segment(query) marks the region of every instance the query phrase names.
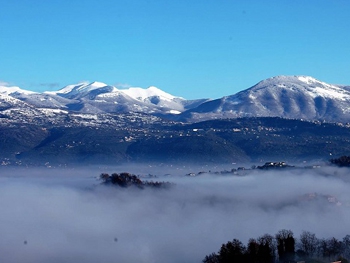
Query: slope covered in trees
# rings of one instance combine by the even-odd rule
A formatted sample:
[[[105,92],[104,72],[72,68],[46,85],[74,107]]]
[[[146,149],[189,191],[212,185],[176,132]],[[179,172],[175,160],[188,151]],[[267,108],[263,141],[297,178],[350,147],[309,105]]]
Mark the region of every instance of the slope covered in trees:
[[[155,187],[159,188],[161,187],[163,188],[170,187],[172,184],[168,182],[148,181],[142,181],[138,176],[125,172],[119,174],[118,173],[114,173],[110,175],[106,173],[101,173],[100,178],[104,184],[109,184],[116,185],[122,187],[126,187],[135,186],[139,188],[150,187]]]
[[[350,154],[350,128],[346,125],[283,119],[279,118],[246,118],[222,120],[215,120],[189,124],[169,122],[157,122],[144,117],[139,119],[132,116],[127,117],[114,116],[107,120],[104,116],[96,115],[86,119],[71,116],[67,119],[57,117],[52,120],[55,124],[42,122],[36,123],[34,118],[30,123],[25,123],[22,119],[17,123],[10,123],[8,119],[0,119],[0,146],[2,150],[0,154],[0,163],[7,165],[42,165],[47,163],[51,166],[56,166],[82,164],[119,164],[127,162],[146,162],[213,163],[221,163],[267,161],[274,159],[293,161],[300,161],[316,159],[328,160],[330,156],[341,156]]]
[[[350,165],[350,156],[340,156],[342,157],[331,159],[330,161],[331,163],[341,167],[349,167]]]

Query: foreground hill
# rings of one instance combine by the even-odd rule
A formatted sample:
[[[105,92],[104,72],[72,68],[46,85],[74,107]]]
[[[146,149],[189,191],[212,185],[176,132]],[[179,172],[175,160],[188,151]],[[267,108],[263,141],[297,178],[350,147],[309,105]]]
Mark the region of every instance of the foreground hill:
[[[350,128],[343,125],[276,118],[245,118],[208,121],[190,124],[167,122],[160,119],[151,119],[147,116],[138,116],[130,115],[123,118],[115,116],[108,122],[103,122],[103,118],[90,119],[86,122],[78,121],[81,116],[72,116],[64,121],[65,125],[49,123],[4,123],[5,119],[1,119],[0,132],[0,165],[67,165],[77,163],[85,164],[100,163],[116,164],[127,162],[192,162],[204,164],[209,163],[238,163],[254,161],[283,161],[306,160],[315,158],[325,160],[344,155],[349,155],[350,149]]]

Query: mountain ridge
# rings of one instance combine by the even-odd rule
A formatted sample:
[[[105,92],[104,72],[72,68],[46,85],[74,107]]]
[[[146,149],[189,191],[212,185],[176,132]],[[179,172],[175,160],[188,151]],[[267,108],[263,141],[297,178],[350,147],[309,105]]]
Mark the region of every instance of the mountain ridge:
[[[334,122],[346,122],[350,121],[349,113],[350,103],[350,92],[347,86],[340,86],[328,84],[307,76],[278,76],[264,80],[249,88],[232,95],[224,97],[204,103],[179,115],[178,119],[195,121],[219,118],[258,117],[277,117],[295,119],[318,120]]]
[[[334,85],[323,82],[309,76],[285,76],[281,75],[263,80],[249,88],[218,99],[207,99],[189,100],[169,94],[153,86],[144,89],[139,87],[131,87],[127,89],[120,89],[102,82],[84,82],[76,84],[68,85],[57,91],[34,92],[21,89],[15,86],[0,86],[0,105],[6,105],[7,108],[20,106],[21,102],[33,108],[46,108],[64,110],[71,112],[90,113],[114,113],[139,112],[165,118],[176,121],[189,122],[196,122],[205,120],[246,117],[277,117],[295,119],[315,120],[333,122],[350,122],[350,87],[345,85]]]

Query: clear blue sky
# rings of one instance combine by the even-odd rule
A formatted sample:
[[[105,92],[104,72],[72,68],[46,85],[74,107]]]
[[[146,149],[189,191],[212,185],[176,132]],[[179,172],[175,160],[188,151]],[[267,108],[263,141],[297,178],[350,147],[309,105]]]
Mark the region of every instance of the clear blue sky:
[[[278,75],[310,75],[322,81],[337,84],[350,84],[350,0],[177,0],[173,1],[157,0],[0,0],[0,81],[19,86],[24,89],[40,91],[47,90],[57,90],[66,85],[84,81],[100,81],[112,85],[128,85],[146,88],[152,85],[172,94],[190,99],[207,97],[214,98],[230,95],[247,88],[266,78]]]

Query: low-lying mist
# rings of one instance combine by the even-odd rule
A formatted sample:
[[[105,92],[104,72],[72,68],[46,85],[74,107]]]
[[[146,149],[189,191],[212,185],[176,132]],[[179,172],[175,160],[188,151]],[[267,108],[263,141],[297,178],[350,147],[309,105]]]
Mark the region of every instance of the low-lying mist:
[[[0,179],[0,261],[9,263],[25,262],[42,263],[46,262],[106,262],[201,262],[205,255],[217,251],[221,244],[236,237],[246,243],[249,238],[255,238],[266,233],[274,234],[283,229],[291,229],[297,238],[304,229],[314,233],[319,237],[344,237],[350,229],[350,177],[348,169],[330,168],[266,171],[255,170],[242,175],[222,175],[204,174],[194,177],[184,176],[188,171],[184,168],[169,167],[160,169],[130,166],[113,168],[65,169],[60,170],[50,169],[2,169]],[[146,175],[150,173],[160,175],[154,180],[175,182],[174,186],[168,189],[138,188],[122,188],[111,185],[102,185],[97,178],[101,172],[122,172],[125,171]]]

